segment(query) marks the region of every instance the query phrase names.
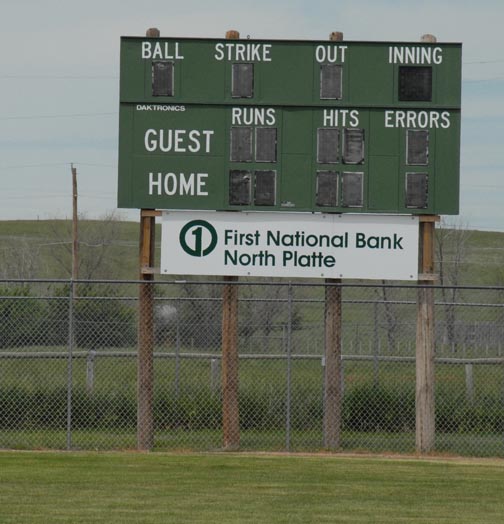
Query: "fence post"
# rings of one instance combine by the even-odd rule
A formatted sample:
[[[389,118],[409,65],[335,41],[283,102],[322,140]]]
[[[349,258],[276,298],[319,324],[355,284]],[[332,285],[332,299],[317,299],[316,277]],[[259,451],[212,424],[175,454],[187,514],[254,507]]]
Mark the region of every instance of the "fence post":
[[[374,332],[373,349],[374,360],[373,361],[373,383],[376,388],[379,384],[379,366],[378,357],[380,350],[380,344],[378,324],[378,302],[376,301],[373,307]]]
[[[176,306],[177,310],[176,311],[176,338],[175,373],[175,395],[177,399],[180,394],[180,347],[181,343],[180,324],[180,301],[177,301]]]
[[[291,384],[291,379],[292,371],[291,367],[292,345],[292,285],[289,281],[288,290],[288,321],[287,330],[286,349],[287,353],[286,394],[286,450],[290,452],[291,442],[291,403],[292,399]]]
[[[94,387],[94,366],[96,354],[96,350],[91,350],[88,354],[86,362],[86,390],[88,394],[93,393]]]
[[[473,364],[465,364],[465,371],[466,393],[466,397],[469,404],[472,405],[474,402],[474,381]]]
[[[67,376],[67,410],[66,433],[66,449],[71,451],[72,445],[72,398],[73,376],[73,351],[75,343],[75,318],[74,309],[75,287],[74,279],[70,279],[69,300],[68,335]]]

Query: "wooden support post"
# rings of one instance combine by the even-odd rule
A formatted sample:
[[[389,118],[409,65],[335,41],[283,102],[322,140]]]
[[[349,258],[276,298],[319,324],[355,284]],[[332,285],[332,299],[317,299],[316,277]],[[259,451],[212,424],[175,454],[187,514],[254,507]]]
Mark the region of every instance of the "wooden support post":
[[[153,365],[154,331],[153,315],[154,303],[154,290],[152,282],[154,278],[154,274],[145,272],[146,268],[154,267],[155,221],[155,216],[145,216],[142,209],[140,223],[140,275],[139,306],[138,351],[137,374],[137,449],[142,450],[151,450],[153,445],[153,390],[154,374]]]
[[[435,222],[439,220],[439,216],[420,216],[419,230],[420,234],[419,243],[419,272],[422,277],[418,282],[422,287],[418,288],[417,309],[416,362],[416,447],[417,453],[429,453],[434,449],[435,441],[435,376],[434,357],[435,353],[434,298],[434,291],[431,287],[434,281],[434,246]],[[426,34],[421,37],[421,42],[434,44],[437,40],[435,36],[430,34]]]
[[[434,289],[432,288],[433,280],[419,280],[417,307],[416,363],[416,449],[418,453],[428,453],[434,449],[435,437],[435,409],[434,390],[435,376],[434,361],[435,343],[434,320]],[[425,222],[421,216],[419,226],[420,230],[419,271],[422,275],[432,275],[434,271],[434,243],[435,221],[426,216]]]
[[[155,216],[159,215],[158,211],[142,209],[140,217],[139,267],[139,280],[141,281],[139,294],[137,379],[137,449],[142,450],[152,450],[154,438],[153,421],[153,400],[154,378],[153,356],[154,346],[154,288],[152,283],[154,279],[152,269],[154,265],[155,233]],[[160,38],[160,31],[156,28],[150,28],[145,31],[147,38]]]
[[[238,277],[227,276],[223,279],[230,284],[223,285],[222,318],[222,372],[223,414],[223,445],[225,450],[238,450],[240,443],[239,412],[239,365],[237,344],[238,334],[237,330],[238,316],[238,286],[233,284],[238,281]]]
[[[325,357],[324,380],[324,417],[323,421],[324,429],[324,446],[329,449],[335,449],[340,448],[342,389],[341,331],[342,323],[341,294],[341,287],[336,285],[342,282],[338,279],[326,279],[325,296]],[[329,41],[343,41],[343,32],[334,31],[329,36]]]
[[[325,296],[325,366],[324,371],[325,375],[324,386],[324,446],[329,449],[335,449],[340,448],[342,389],[341,331],[342,323],[341,294],[341,287],[336,285],[342,282],[338,279],[326,279]]]
[[[232,283],[238,282],[238,277],[225,276],[224,281],[230,283],[223,286],[222,312],[222,376],[223,442],[224,449],[229,451],[239,449],[240,441],[239,414],[239,369],[238,346],[238,286]],[[240,39],[240,33],[235,30],[228,30],[226,34],[226,39]]]

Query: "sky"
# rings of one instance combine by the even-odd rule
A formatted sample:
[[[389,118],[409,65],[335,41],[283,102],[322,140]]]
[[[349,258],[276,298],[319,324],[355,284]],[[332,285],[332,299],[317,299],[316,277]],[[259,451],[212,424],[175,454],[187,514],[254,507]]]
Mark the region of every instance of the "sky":
[[[147,28],[156,26],[165,37],[223,38],[228,29],[237,29],[243,37],[261,39],[326,40],[332,31],[342,31],[346,41],[419,41],[422,34],[434,34],[440,42],[463,42],[460,216],[449,220],[472,229],[504,231],[504,64],[502,34],[504,7],[502,0],[415,0],[258,0],[244,2],[240,0],[185,0],[181,2],[150,0],[89,0],[85,2],[70,0],[0,0],[0,190],[0,220],[64,218],[71,216],[71,163],[78,169],[79,211],[89,218],[97,218],[116,209],[119,84],[119,45],[121,36],[144,36]],[[119,210],[119,217],[138,221],[139,210]]]

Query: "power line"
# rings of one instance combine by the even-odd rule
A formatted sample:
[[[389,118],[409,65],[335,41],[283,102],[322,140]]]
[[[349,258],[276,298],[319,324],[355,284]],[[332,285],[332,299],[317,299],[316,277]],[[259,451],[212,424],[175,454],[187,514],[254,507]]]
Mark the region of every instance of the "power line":
[[[70,162],[52,163],[30,164],[24,164],[5,166],[0,166],[0,170],[14,169],[31,168],[49,167],[64,166],[69,166]],[[110,164],[90,163],[82,163],[74,162],[74,165],[82,166],[97,167],[103,167],[116,169],[119,166]]]
[[[47,75],[0,75],[0,79],[29,79],[52,80],[79,80],[83,79],[90,80],[116,80],[120,78],[117,76],[93,75],[53,75],[55,76]]]
[[[9,120],[15,120],[38,119],[43,119],[64,118],[87,117],[104,116],[108,116],[117,115],[117,112],[104,112],[102,113],[90,113],[68,114],[64,114],[42,115],[20,116],[0,117],[0,120],[4,121]]]
[[[479,60],[463,62],[463,65],[469,65],[482,64],[499,63],[504,62],[504,59],[495,59],[493,60]]]
[[[114,168],[114,169],[118,167],[117,164],[113,165],[108,164],[92,163],[82,163],[74,162],[75,165],[84,166],[99,167],[103,167]]]
[[[108,196],[106,194],[102,195],[81,195],[80,194],[81,198],[88,199],[97,200],[95,199],[108,200],[112,200],[116,195],[116,193],[109,193]]]
[[[488,82],[499,81],[503,79],[504,79],[504,76],[498,76],[500,77],[495,77],[484,79],[463,79],[463,82],[468,83],[479,83]]]
[[[6,166],[0,166],[0,170],[7,169],[29,168],[48,167],[63,166],[67,166],[71,163],[66,162],[68,163],[52,163],[30,164],[25,164]]]

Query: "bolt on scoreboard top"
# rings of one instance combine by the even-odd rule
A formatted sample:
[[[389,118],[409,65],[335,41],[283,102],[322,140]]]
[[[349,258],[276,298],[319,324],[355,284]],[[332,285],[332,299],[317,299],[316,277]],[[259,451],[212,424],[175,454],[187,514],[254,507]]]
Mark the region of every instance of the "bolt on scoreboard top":
[[[461,94],[461,44],[382,42],[239,40],[122,37],[121,44],[119,164],[118,207],[129,208],[395,213],[422,214],[458,214],[459,205],[460,110]]]

